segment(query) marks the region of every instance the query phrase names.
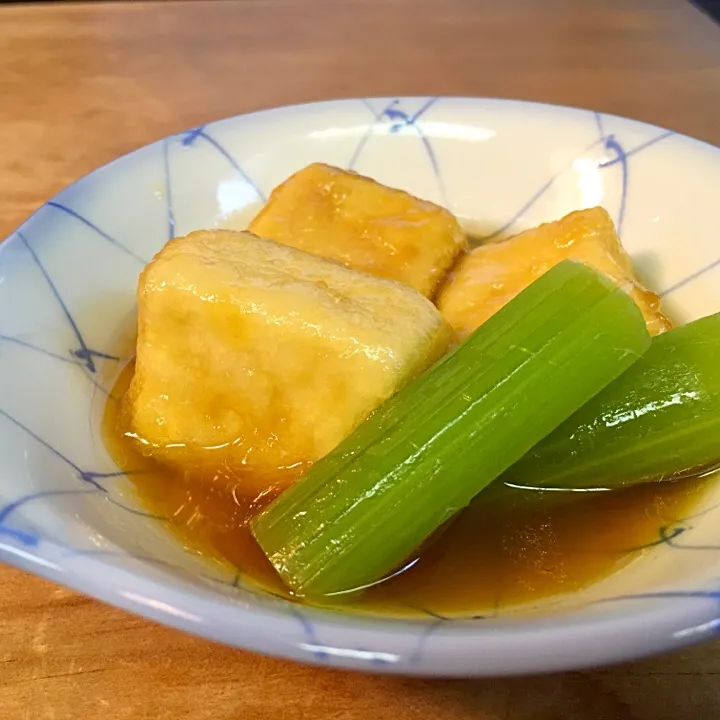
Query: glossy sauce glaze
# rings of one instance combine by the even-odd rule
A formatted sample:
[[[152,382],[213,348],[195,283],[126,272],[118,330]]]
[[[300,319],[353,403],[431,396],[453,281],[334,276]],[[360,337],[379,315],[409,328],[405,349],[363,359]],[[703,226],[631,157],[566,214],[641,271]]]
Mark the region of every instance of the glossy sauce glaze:
[[[524,604],[534,604],[548,597],[576,590],[605,577],[637,556],[637,549],[659,540],[659,529],[681,519],[707,484],[696,479],[646,485],[561,504],[548,502],[535,494],[509,490],[500,503],[496,492],[490,503],[478,500],[432,540],[406,570],[358,594],[333,598],[331,604],[349,605],[354,609],[403,615],[477,616]],[[171,519],[167,525],[187,549],[237,570],[242,577],[283,596],[288,594],[249,532],[249,520],[294,479],[287,472],[278,474],[272,487],[260,493],[247,494],[241,481],[224,475],[206,476],[170,468],[137,453],[131,440],[125,437],[119,400],[128,388],[133,370],[132,363],[122,372],[106,405],[103,426],[107,449],[121,468],[134,471],[130,476],[139,499],[154,514]]]

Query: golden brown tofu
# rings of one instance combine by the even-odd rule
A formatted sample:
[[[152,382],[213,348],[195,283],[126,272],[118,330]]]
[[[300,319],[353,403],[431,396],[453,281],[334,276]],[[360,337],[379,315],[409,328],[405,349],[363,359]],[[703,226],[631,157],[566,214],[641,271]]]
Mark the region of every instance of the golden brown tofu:
[[[656,335],[673,327],[661,310],[659,297],[642,286],[627,254],[622,247],[611,219],[604,209],[598,207],[571,213],[560,220],[538,226],[505,241],[478,247],[462,258],[440,291],[437,300],[438,307],[460,337],[466,337],[526,287],[556,264],[566,259],[581,261],[605,274],[627,290],[644,315],[649,333]]]
[[[455,217],[445,209],[396,189],[389,188],[358,174],[322,164],[315,163],[294,174],[273,191],[267,204],[250,224],[249,230],[256,234],[341,263],[349,267],[379,276],[405,282],[429,298],[466,244],[466,238]]]
[[[139,281],[136,372],[124,401],[123,419],[144,453],[195,471],[247,474],[268,472],[321,458],[341,441],[378,406],[443,353],[453,333],[438,311],[426,298],[404,284],[371,276],[242,231],[199,231],[170,242],[145,269]]]

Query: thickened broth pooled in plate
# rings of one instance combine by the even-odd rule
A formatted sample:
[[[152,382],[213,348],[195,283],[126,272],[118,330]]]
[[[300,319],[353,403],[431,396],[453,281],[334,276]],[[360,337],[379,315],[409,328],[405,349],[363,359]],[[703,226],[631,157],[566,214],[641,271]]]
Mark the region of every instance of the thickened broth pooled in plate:
[[[480,500],[440,534],[407,570],[357,595],[327,599],[343,607],[413,616],[427,612],[461,616],[490,614],[524,604],[534,604],[553,595],[576,590],[605,577],[638,556],[635,549],[657,542],[659,529],[683,517],[698,498],[707,481],[691,479],[668,483],[650,483],[565,504],[545,506],[525,491],[506,491],[510,500],[499,512],[495,503],[485,506]],[[291,597],[250,533],[249,520],[300,474],[293,470],[278,473],[275,486],[265,494],[245,494],[242,478],[200,477],[170,469],[151,459],[138,454],[118,423],[118,400],[107,402],[104,426],[106,445],[120,467],[143,471],[129,476],[139,498],[153,514],[171,519],[167,526],[189,551],[199,553],[269,590]],[[113,397],[119,398],[127,389],[133,370],[132,364],[125,369],[114,388]]]

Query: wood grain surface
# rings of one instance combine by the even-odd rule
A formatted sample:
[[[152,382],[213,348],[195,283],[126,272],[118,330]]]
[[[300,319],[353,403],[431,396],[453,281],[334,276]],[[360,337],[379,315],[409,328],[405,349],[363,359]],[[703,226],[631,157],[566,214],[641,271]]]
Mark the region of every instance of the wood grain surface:
[[[634,117],[720,144],[720,27],[682,0],[258,0],[103,4],[105,3],[0,6],[0,237],[5,236],[38,206],[70,182],[118,155],[165,135],[224,116],[273,105],[346,96],[451,94],[514,97],[583,106]],[[9,568],[0,568],[0,720],[127,719],[192,720],[420,720],[710,720],[720,717],[720,646],[710,644],[682,653],[600,671],[498,681],[428,681],[347,674],[295,665],[217,646],[156,625]]]

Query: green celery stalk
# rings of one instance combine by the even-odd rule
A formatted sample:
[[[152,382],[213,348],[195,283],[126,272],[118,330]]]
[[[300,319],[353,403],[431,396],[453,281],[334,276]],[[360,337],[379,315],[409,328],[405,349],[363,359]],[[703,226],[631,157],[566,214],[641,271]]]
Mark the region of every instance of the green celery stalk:
[[[367,421],[254,519],[251,531],[287,586],[300,595],[323,595],[358,589],[387,575],[413,552],[431,534],[533,446],[637,360],[651,343],[640,312],[626,293],[588,267],[568,260],[551,269],[479,328],[461,346],[379,408]]]
[[[720,313],[694,321],[653,338],[650,349],[636,364],[585,405],[506,472],[501,479],[506,485],[535,489],[582,490],[593,488],[616,488],[654,480],[674,479],[699,473],[720,464]],[[556,492],[552,496],[557,497],[566,493]]]

